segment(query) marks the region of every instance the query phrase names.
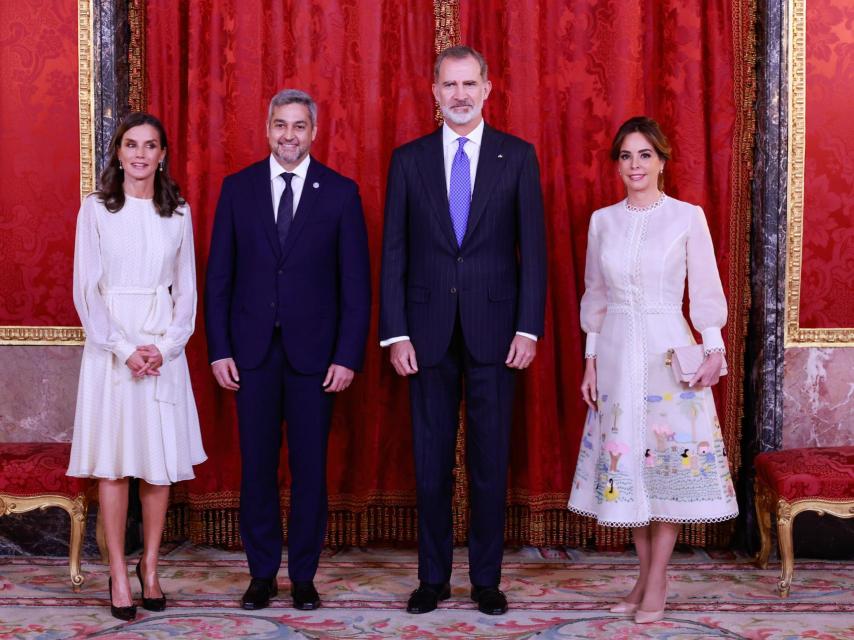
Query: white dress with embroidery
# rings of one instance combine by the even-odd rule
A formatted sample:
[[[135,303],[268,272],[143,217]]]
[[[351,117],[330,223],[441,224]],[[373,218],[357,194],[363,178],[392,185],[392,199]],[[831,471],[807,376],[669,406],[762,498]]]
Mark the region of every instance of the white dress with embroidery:
[[[681,308],[687,275],[691,323],[702,335],[705,351],[723,350],[721,330],[726,321],[727,309],[707,223],[702,208],[665,196],[648,209],[631,209],[624,201],[594,212],[590,222],[585,275],[585,291],[581,303],[581,327],[587,334],[586,357],[596,357],[598,408],[588,411],[568,509],[594,517],[604,526],[642,526],[652,521],[682,522],[716,522],[734,518],[738,512],[728,461],[710,389],[678,384],[665,362],[667,350],[695,342]]]
[[[74,260],[73,299],[86,336],[81,365],[68,476],[108,478],[139,477],[152,484],[165,485],[194,477],[192,466],[206,460],[184,348],[194,329],[197,299],[192,227],[189,205],[182,206],[170,217],[159,217],[151,200],[128,197],[121,210],[111,214],[94,194],[85,198],[78,216]],[[164,362],[157,377],[134,378],[125,363],[138,345],[153,344],[162,352]]]

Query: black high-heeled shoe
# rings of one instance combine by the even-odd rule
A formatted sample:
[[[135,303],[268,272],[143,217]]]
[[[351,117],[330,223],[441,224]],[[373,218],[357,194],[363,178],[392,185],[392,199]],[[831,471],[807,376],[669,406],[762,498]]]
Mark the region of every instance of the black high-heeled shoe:
[[[166,607],[166,599],[165,594],[158,598],[146,598],[145,595],[143,577],[141,571],[140,562],[136,566],[136,574],[139,580],[141,589],[143,608],[149,611],[158,612],[164,611]]]
[[[110,602],[110,607],[112,616],[123,621],[130,621],[135,619],[137,608],[135,605],[117,607],[113,604],[112,595],[112,580],[110,576],[108,583]]]

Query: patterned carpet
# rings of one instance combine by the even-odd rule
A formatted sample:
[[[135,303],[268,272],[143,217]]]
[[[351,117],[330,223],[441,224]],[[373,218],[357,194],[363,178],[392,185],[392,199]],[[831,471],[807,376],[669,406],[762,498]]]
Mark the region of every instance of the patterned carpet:
[[[324,555],[316,582],[325,606],[316,612],[296,612],[284,592],[288,581],[280,577],[280,595],[269,609],[249,613],[238,608],[238,600],[248,581],[245,560],[240,553],[183,544],[165,552],[160,578],[169,598],[169,608],[161,614],[141,610],[135,622],[123,624],[109,616],[106,595],[107,567],[93,560],[83,562],[86,582],[78,594],[71,591],[66,564],[56,557],[0,557],[0,638],[87,638],[259,638],[450,639],[454,638],[525,639],[605,638],[615,640],[642,638],[754,638],[763,640],[805,638],[824,640],[854,638],[854,562],[798,561],[790,599],[779,599],[775,589],[780,567],[775,564],[765,571],[756,570],[745,557],[728,553],[709,554],[703,550],[681,549],[676,555],[669,588],[668,611],[665,620],[652,625],[636,626],[630,619],[609,614],[606,605],[631,588],[635,572],[633,554],[526,548],[506,553],[502,586],[512,607],[506,616],[493,617],[480,614],[468,597],[465,548],[457,550],[452,598],[435,612],[419,616],[407,615],[402,608],[415,583],[416,567],[414,550],[354,549]]]

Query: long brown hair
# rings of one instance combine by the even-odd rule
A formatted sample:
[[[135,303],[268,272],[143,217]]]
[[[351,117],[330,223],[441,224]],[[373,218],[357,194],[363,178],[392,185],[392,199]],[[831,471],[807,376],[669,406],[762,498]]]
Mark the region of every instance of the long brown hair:
[[[110,157],[99,178],[99,189],[96,194],[110,212],[115,213],[125,205],[125,194],[123,188],[124,175],[119,162],[118,153],[124,134],[133,127],[148,124],[158,131],[161,148],[165,150],[167,146],[166,132],[161,122],[153,115],[143,112],[133,112],[124,118],[117,128],[110,143]],[[171,177],[168,170],[169,154],[167,153],[160,168],[155,171],[153,203],[158,214],[164,217],[169,217],[174,213],[181,213],[176,209],[185,203],[177,183]]]
[[[618,130],[611,145],[610,156],[615,163],[619,158],[622,145],[625,138],[632,133],[639,133],[644,136],[654,149],[661,160],[670,161],[672,153],[672,148],[667,138],[656,121],[646,116],[636,116],[623,123]],[[664,177],[661,172],[658,177],[658,188],[663,191]]]

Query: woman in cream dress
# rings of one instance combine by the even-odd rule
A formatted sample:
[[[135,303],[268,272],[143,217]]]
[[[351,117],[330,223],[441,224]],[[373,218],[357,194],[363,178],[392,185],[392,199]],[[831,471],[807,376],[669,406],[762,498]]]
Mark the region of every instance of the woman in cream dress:
[[[99,478],[99,501],[110,559],[111,613],[122,620],[132,619],[135,614],[124,555],[124,543],[129,477],[139,478],[144,530],[144,553],[136,568],[145,609],[160,611],[166,607],[157,576],[158,552],[172,483],[194,477],[192,466],[205,460],[184,347],[193,332],[197,300],[191,212],[168,173],[165,130],[157,119],[145,113],[132,113],[120,124],[112,140],[110,161],[101,176],[99,191],[86,197],[78,215],[74,262],[73,298],[86,335],[81,366],[71,454],[68,476]]]
[[[632,592],[610,610],[617,613],[634,614],[637,622],[651,622],[664,616],[667,566],[682,523],[717,522],[736,517],[738,509],[710,386],[717,383],[724,362],[721,330],[728,314],[707,222],[701,207],[676,200],[660,191],[665,163],[670,157],[670,145],[654,121],[640,116],[621,125],[610,151],[627,191],[627,199],[593,213],[590,223],[585,276],[585,291],[581,303],[581,325],[587,335],[586,364],[581,391],[589,407],[569,503],[570,510],[597,518],[603,526],[632,527],[641,572]],[[681,308],[687,275],[691,322],[703,338],[705,360],[690,384],[677,384],[665,362],[668,349],[695,343]]]

